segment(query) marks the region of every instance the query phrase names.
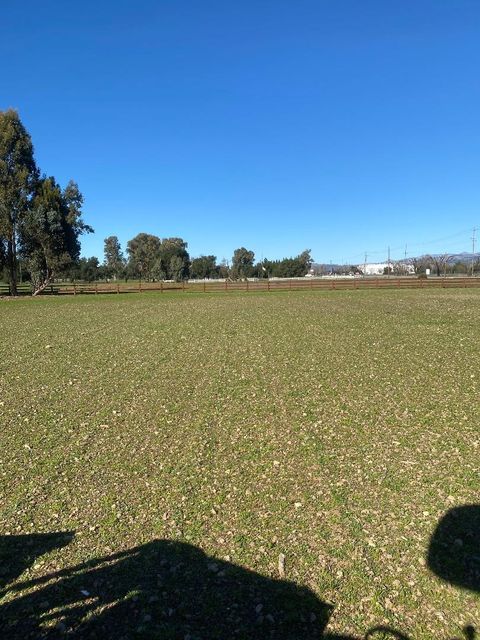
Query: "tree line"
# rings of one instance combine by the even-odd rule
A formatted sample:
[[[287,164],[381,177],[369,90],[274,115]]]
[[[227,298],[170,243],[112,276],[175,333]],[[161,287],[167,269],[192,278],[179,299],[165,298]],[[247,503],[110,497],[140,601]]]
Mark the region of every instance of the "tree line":
[[[71,181],[63,188],[54,177],[42,174],[35,161],[32,140],[15,110],[0,111],[0,279],[9,283],[12,296],[17,294],[19,281],[30,281],[34,296],[42,292],[50,283],[59,278],[92,281],[102,279],[182,280],[188,278],[221,278],[242,279],[252,277],[287,277],[304,276],[311,267],[312,261],[309,249],[296,257],[273,261],[265,260],[255,263],[255,253],[242,246],[235,250],[230,264],[225,259],[218,263],[215,255],[203,255],[190,259],[187,242],[177,237],[162,239],[152,234],[140,233],[127,242],[125,255],[117,236],[110,236],[104,240],[104,260],[101,265],[97,257],[80,258],[80,237],[94,231],[82,218],[83,197],[75,181]]]
[[[235,250],[230,262],[224,259],[218,262],[215,255],[203,255],[190,259],[187,242],[178,237],[162,238],[146,233],[140,233],[127,242],[124,253],[117,236],[110,236],[104,240],[104,259],[101,264],[97,257],[80,258],[80,236],[94,231],[82,218],[83,197],[75,181],[71,181],[63,188],[53,176],[41,173],[35,161],[31,138],[15,110],[9,109],[0,113],[0,279],[9,283],[12,295],[17,295],[18,280],[31,282],[33,295],[37,295],[56,279],[93,281],[104,279],[176,280],[195,279],[233,279],[304,276],[312,269],[311,250],[305,250],[297,256],[273,261],[266,259],[256,262],[254,252],[244,247]],[[463,261],[446,253],[439,255],[431,255],[395,262],[384,271],[395,275],[424,274],[428,267],[436,276],[459,273],[476,273],[480,268],[478,256]],[[314,265],[314,273],[350,273],[362,275],[362,265],[330,268],[326,265]]]
[[[243,247],[235,250],[230,263],[224,259],[218,263],[216,255],[204,255],[191,259],[187,250],[188,244],[181,238],[176,237],[161,239],[155,235],[141,233],[127,242],[125,256],[117,236],[110,236],[104,240],[104,261],[101,265],[97,258],[83,259],[79,261],[78,279],[90,280],[99,279],[142,279],[146,281],[171,280],[180,281],[188,278],[197,279],[226,279],[239,280],[249,278],[286,277],[301,277],[306,275],[313,263],[308,249],[295,257],[274,261],[264,260],[256,263],[254,252]]]

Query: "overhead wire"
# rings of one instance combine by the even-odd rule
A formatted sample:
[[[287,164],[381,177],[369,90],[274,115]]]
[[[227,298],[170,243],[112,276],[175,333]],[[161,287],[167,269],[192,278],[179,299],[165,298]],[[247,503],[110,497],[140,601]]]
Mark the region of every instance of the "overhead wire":
[[[394,247],[390,247],[390,255],[400,252],[405,253],[405,247],[412,248],[416,248],[425,247],[447,242],[461,237],[472,232],[472,227],[440,238],[428,240],[420,242],[405,243]],[[357,254],[353,254],[346,259],[342,258],[342,264],[363,264],[366,254],[368,257],[383,256],[387,261],[388,247],[382,249],[368,250]],[[459,241],[449,244],[449,250],[443,253],[451,253],[454,248],[458,248],[458,252],[462,253],[461,248],[466,246],[466,242],[458,240]],[[403,254],[401,259],[406,259]],[[472,253],[466,250],[465,253]]]

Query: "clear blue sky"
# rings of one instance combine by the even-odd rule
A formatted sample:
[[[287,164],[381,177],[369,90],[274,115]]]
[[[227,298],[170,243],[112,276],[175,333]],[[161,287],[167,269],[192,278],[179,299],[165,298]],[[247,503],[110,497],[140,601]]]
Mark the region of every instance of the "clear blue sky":
[[[383,260],[389,244],[394,256],[403,255],[405,242],[409,254],[447,250],[470,250],[471,228],[480,222],[480,0],[82,0],[3,2],[0,13],[0,108],[16,107],[32,136],[40,169],[64,183],[73,177],[85,195],[85,219],[97,232],[83,240],[83,255],[103,255],[103,238],[116,233],[123,244],[139,231],[186,238],[192,256],[206,253],[228,258],[241,244],[270,259],[294,254],[310,247],[316,261],[362,261],[366,249],[371,260]]]

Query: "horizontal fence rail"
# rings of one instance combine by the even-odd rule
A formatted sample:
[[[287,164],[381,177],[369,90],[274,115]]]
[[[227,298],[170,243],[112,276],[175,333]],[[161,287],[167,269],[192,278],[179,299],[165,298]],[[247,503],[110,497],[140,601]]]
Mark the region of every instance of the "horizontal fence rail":
[[[446,288],[471,288],[480,287],[480,277],[430,277],[425,279],[413,277],[385,277],[375,278],[367,277],[365,278],[297,279],[245,281],[217,281],[175,282],[93,283],[58,283],[48,286],[41,295],[117,294],[124,293],[140,293],[152,291],[163,293],[179,292],[184,293],[192,292],[203,293],[243,291],[247,292],[262,291],[355,290],[364,289],[401,289]],[[27,295],[32,294],[30,284],[18,284],[18,295]],[[10,286],[0,284],[0,296],[10,296]]]

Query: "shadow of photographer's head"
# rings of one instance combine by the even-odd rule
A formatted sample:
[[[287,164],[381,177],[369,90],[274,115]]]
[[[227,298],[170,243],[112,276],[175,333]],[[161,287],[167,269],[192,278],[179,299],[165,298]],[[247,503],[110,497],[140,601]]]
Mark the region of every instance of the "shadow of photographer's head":
[[[472,504],[453,508],[445,514],[438,524],[431,539],[428,551],[427,562],[431,571],[444,580],[456,586],[476,592],[480,592],[480,505]]]

